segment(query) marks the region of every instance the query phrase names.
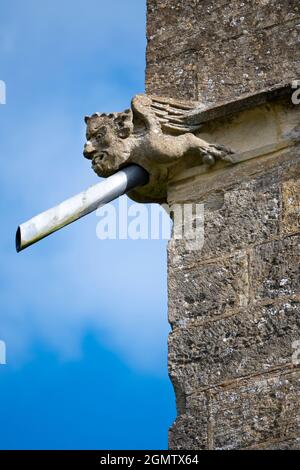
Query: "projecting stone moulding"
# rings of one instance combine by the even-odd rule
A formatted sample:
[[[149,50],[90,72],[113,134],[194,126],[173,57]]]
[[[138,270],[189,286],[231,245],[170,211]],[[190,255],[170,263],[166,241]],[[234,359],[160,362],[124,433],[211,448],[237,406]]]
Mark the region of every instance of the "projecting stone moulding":
[[[172,189],[178,181],[203,173],[209,180],[211,175],[224,168],[232,168],[238,163],[278,151],[295,144],[300,139],[298,107],[292,104],[291,96],[294,91],[289,85],[278,85],[267,91],[252,95],[248,95],[237,100],[212,106],[203,106],[199,103],[180,101],[169,98],[142,95],[138,95],[132,100],[131,109],[118,113],[96,113],[86,118],[87,128],[87,141],[84,152],[85,157],[91,160],[94,171],[100,176],[109,176],[121,168],[131,163],[138,163],[150,173],[150,182],[145,186],[133,191],[129,195],[138,202],[157,202],[161,203],[172,200]]]

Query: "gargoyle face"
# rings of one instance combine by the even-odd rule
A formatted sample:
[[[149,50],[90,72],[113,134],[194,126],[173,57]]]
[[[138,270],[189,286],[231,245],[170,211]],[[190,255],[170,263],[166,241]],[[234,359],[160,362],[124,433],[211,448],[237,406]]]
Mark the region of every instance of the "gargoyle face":
[[[129,138],[133,131],[132,110],[127,110],[122,113],[106,114],[102,114],[96,113],[90,117],[86,117],[85,121],[87,125],[87,131],[86,133],[87,141],[84,148],[84,156],[88,159],[92,160],[92,166],[95,172],[100,176],[106,177],[115,173],[119,168],[125,164],[130,154],[130,147]]]

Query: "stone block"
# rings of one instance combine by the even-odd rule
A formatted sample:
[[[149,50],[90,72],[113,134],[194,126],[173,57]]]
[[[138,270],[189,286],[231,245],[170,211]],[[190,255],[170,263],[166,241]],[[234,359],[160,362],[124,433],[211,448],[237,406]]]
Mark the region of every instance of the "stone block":
[[[282,240],[274,241],[260,245],[254,248],[250,256],[250,284],[253,295],[254,301],[258,301],[272,299],[279,299],[283,297],[291,298],[300,295],[300,236],[295,235]]]
[[[202,394],[198,397],[197,404],[197,415],[183,414],[178,417],[169,431],[169,445],[170,449],[183,450],[203,450],[207,449],[209,445],[208,438],[208,406],[206,394]]]
[[[280,375],[269,379],[264,377],[239,387],[221,391],[213,397],[211,407],[212,419],[214,423],[214,448],[226,450],[244,448],[252,445],[256,446],[260,443],[272,438],[283,438],[291,434],[300,432],[300,412],[299,408],[300,376],[299,371],[294,373]]]
[[[246,93],[258,91],[283,81],[298,79],[300,72],[299,65],[300,9],[298,0],[255,0],[251,1],[201,0],[148,0],[148,10],[147,89],[148,93],[187,99],[199,100],[204,103],[234,100]]]
[[[229,313],[234,309],[239,309],[248,305],[248,292],[249,288],[248,275],[248,262],[246,253],[238,253],[233,256],[202,264],[196,265],[190,269],[185,269],[185,265],[180,268],[169,269],[169,320],[171,324],[184,324],[186,319],[190,319],[201,318],[205,321],[209,319],[215,319],[225,314]]]
[[[190,394],[200,388],[210,387],[245,376],[266,372],[276,368],[291,365],[293,352],[292,343],[300,339],[300,302],[287,302],[277,305],[254,306],[243,312],[205,325],[193,324],[185,328],[175,328],[169,337],[169,368],[170,376],[178,383],[185,394]]]
[[[217,450],[250,449],[287,450],[295,450],[300,448],[300,414],[298,404],[298,398],[300,391],[300,370],[289,370],[267,375],[254,377],[248,380],[233,383],[224,387],[218,387],[210,391],[196,393],[188,397],[186,413],[179,416],[170,431],[170,449],[175,450],[192,450],[213,449]]]
[[[279,235],[280,207],[280,190],[278,170],[276,169],[267,175],[241,183],[239,188],[229,189],[222,195],[222,201],[219,193],[215,196],[218,200],[218,209],[211,195],[205,205],[204,220],[204,244],[197,249],[188,250],[184,240],[172,240],[169,245],[170,254],[169,259],[172,266],[187,266],[205,262],[204,260],[224,255],[233,251],[247,248],[251,245],[261,243]]]

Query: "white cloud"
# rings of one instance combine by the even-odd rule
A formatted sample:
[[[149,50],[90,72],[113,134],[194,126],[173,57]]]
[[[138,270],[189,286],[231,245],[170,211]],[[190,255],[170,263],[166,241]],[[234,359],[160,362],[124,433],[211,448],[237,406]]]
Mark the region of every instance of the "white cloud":
[[[39,120],[37,111],[22,127],[17,139],[10,144],[13,157],[3,168],[2,177],[6,195],[13,191],[14,200],[22,202],[6,214],[6,229],[2,235],[5,239],[1,252],[1,270],[5,278],[0,287],[2,309],[0,328],[13,355],[19,360],[23,354],[27,357],[31,342],[37,339],[43,341],[55,350],[64,358],[73,358],[78,356],[82,339],[88,330],[96,331],[107,345],[120,353],[132,366],[154,371],[161,370],[161,357],[165,349],[167,329],[165,287],[165,243],[153,241],[99,241],[96,237],[96,225],[98,220],[94,214],[78,222],[18,255],[7,249],[7,244],[17,224],[82,189],[97,179],[89,168],[89,163],[81,156],[83,127],[81,122],[74,127],[73,118],[57,108],[54,113],[51,109]],[[7,141],[2,150],[7,153]]]
[[[9,103],[1,108],[0,121],[1,134],[0,147],[1,226],[0,241],[1,268],[0,273],[0,339],[6,339],[10,364],[29,359],[31,348],[35,341],[42,341],[65,359],[79,357],[84,336],[91,331],[133,366],[157,373],[162,370],[162,357],[166,357],[166,336],[168,329],[166,314],[166,255],[164,242],[99,241],[96,237],[97,218],[93,214],[18,255],[14,253],[13,238],[17,224],[83,189],[97,180],[82,154],[84,135],[83,116],[97,110],[120,110],[128,106],[132,94],[142,91],[144,68],[145,26],[145,3],[140,0],[113,0],[109,3],[96,0],[74,2],[70,0],[48,2],[15,0],[11,2],[3,0],[1,7],[0,32],[1,69],[7,84]]]

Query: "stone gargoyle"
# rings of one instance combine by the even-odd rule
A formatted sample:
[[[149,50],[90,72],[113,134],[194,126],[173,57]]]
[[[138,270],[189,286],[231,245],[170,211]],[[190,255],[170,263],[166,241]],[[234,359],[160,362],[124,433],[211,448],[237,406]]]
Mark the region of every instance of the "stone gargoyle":
[[[96,113],[84,119],[87,125],[87,141],[84,148],[84,156],[92,161],[92,167],[98,176],[107,177],[131,163],[139,164],[149,172],[150,176],[149,183],[145,186],[129,193],[132,198],[140,202],[164,202],[166,198],[166,187],[170,170],[183,159],[192,158],[198,160],[208,168],[212,166],[219,160],[231,163],[232,151],[222,146],[209,143],[194,135],[201,127],[189,124],[189,118],[195,110],[195,105],[179,102],[172,99],[160,98],[147,95],[138,95],[133,98],[130,109],[118,113],[104,114]]]

